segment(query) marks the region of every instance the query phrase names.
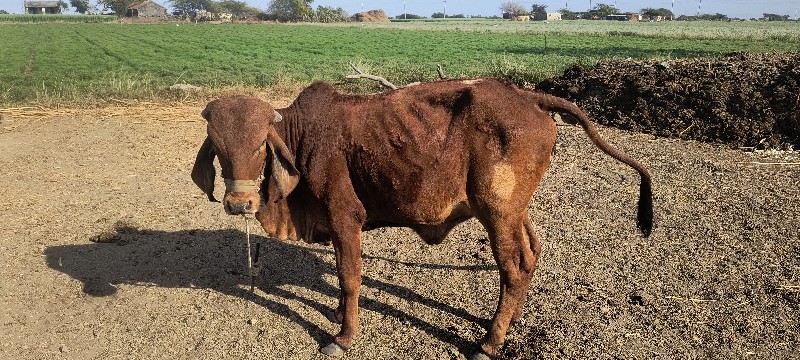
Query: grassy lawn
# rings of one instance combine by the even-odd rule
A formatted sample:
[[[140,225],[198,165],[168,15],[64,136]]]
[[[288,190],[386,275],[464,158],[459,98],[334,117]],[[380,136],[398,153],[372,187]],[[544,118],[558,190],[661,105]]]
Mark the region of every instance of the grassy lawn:
[[[676,58],[713,56],[736,51],[762,52],[800,50],[800,24],[753,22],[734,23],[684,22],[658,23],[636,23],[601,21],[576,21],[519,23],[483,20],[365,24],[312,25],[308,24],[201,24],[38,23],[34,24],[0,23],[0,105],[31,102],[63,103],[84,102],[101,102],[105,99],[153,99],[170,95],[169,85],[187,83],[212,89],[239,87],[262,89],[288,83],[302,86],[316,79],[339,81],[351,72],[348,63],[357,63],[364,71],[383,76],[398,85],[436,79],[435,64],[441,64],[450,77],[500,76],[529,87],[542,79],[558,75],[572,64],[591,64],[608,59]]]

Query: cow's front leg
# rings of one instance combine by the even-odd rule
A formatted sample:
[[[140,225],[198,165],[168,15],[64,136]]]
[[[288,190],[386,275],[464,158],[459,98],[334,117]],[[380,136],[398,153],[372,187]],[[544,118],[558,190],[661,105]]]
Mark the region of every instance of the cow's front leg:
[[[329,204],[328,215],[332,232],[331,238],[335,253],[337,275],[340,287],[339,304],[335,313],[335,318],[341,322],[341,330],[335,337],[334,342],[321,349],[326,355],[339,356],[351,347],[359,326],[358,307],[362,268],[361,247],[361,231],[366,214],[365,210],[355,194],[349,181],[341,181],[337,183],[332,183],[328,193],[331,195],[326,203]]]
[[[339,304],[335,314],[337,320],[341,321],[341,330],[335,337],[334,342],[322,349],[326,355],[339,356],[350,348],[359,326],[358,311],[358,304],[361,282],[362,263],[360,245],[360,228],[356,235],[333,239],[333,245],[335,250],[337,274],[341,293],[339,299]]]

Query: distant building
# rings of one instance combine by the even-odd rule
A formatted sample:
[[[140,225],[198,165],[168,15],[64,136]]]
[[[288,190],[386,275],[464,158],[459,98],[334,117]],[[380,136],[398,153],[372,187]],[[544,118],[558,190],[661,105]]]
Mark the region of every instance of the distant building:
[[[623,13],[625,14],[620,14],[608,15],[604,18],[605,20],[628,21],[637,22],[642,20],[642,16],[640,14],[636,13]]]
[[[537,12],[535,13],[531,13],[530,18],[534,21],[553,21],[562,20],[562,14],[557,12],[553,13]]]
[[[134,4],[128,7],[125,16],[135,18],[162,18],[167,16],[167,11],[165,7],[154,2],[147,0],[146,1]]]
[[[58,1],[25,1],[24,4],[26,14],[61,14],[61,8],[58,3]]]
[[[230,22],[233,18],[233,14],[229,13],[214,13],[204,10],[200,10],[195,13],[194,20],[197,21],[213,21]]]

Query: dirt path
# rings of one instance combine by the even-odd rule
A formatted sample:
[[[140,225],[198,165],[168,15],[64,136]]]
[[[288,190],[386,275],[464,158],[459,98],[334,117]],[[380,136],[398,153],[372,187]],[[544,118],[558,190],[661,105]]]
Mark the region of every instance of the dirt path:
[[[338,329],[321,314],[335,306],[337,293],[331,249],[262,239],[262,274],[256,294],[249,294],[242,221],[225,215],[220,205],[207,202],[188,177],[196,151],[205,134],[198,106],[165,110],[159,106],[63,112],[59,116],[5,117],[0,127],[0,166],[5,172],[0,184],[0,321],[0,359],[224,359],[322,359],[317,350]],[[579,127],[559,126],[559,144],[552,167],[529,209],[545,249],[531,289],[522,322],[508,335],[507,358],[747,358],[797,358],[800,339],[800,169],[798,153],[749,153],[694,142],[662,139],[605,128],[601,133],[650,167],[655,179],[657,226],[651,239],[638,237],[633,219],[637,184],[636,175],[593,148]],[[405,229],[380,229],[365,234],[361,321],[362,332],[347,359],[415,358],[459,359],[471,354],[496,303],[498,279],[483,229],[473,220],[455,229],[444,245],[428,247]]]

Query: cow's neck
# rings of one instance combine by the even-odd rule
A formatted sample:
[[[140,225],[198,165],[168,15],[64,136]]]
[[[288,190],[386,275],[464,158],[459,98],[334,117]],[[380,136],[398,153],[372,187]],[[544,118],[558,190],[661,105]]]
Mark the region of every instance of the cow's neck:
[[[283,120],[275,124],[275,128],[278,133],[291,153],[296,155],[297,151],[303,131],[301,118],[295,109],[291,107],[276,110],[282,115]]]

